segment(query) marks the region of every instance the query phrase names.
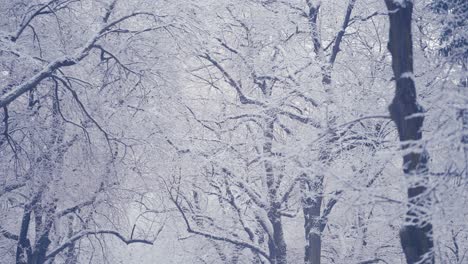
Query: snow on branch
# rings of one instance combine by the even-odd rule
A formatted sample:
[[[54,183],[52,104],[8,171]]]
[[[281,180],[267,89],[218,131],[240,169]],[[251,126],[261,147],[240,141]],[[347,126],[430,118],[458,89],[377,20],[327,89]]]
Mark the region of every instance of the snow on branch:
[[[6,230],[2,227],[0,225],[0,235],[1,235],[8,239],[15,240],[15,241],[19,240],[19,236],[10,232]]]
[[[262,106],[264,106],[264,104],[260,102],[246,97],[243,93],[240,86],[224,68],[214,59],[208,54],[198,56],[208,61],[221,72],[224,78],[226,79],[227,83],[235,89],[238,96],[241,104],[252,104]]]
[[[13,88],[0,96],[0,108],[6,106],[20,96],[36,87],[41,82],[52,75],[57,70],[63,67],[75,65],[82,60],[87,57],[92,49],[98,47],[96,44],[101,38],[108,34],[113,32],[111,28],[131,18],[138,16],[150,16],[156,19],[158,16],[152,13],[146,12],[134,12],[104,24],[81,48],[79,51],[72,56],[65,56],[57,59],[47,64],[43,69],[23,83]],[[108,12],[112,11],[111,8]]]
[[[412,3],[412,0],[393,0],[394,3],[399,6],[405,8],[408,3]]]
[[[25,182],[21,182],[19,183],[15,183],[3,186],[2,185],[2,189],[0,191],[0,197],[7,193],[20,188],[26,185],[26,183]]]
[[[185,223],[187,228],[187,232],[205,237],[214,240],[227,242],[241,247],[249,249],[256,253],[261,255],[267,259],[269,259],[269,254],[264,250],[258,246],[252,244],[248,242],[244,241],[240,239],[230,237],[214,234],[211,232],[206,232],[194,229],[191,225],[185,213],[185,211],[179,203],[173,196],[171,199],[174,203],[179,211]]]
[[[66,241],[62,244],[51,251],[46,257],[46,259],[50,259],[54,257],[65,249],[73,245],[76,241],[82,239],[80,238],[86,237],[92,235],[96,235],[103,234],[112,235],[116,237],[126,244],[129,245],[129,244],[138,243],[150,245],[154,245],[154,241],[151,241],[143,239],[128,239],[123,236],[123,235],[116,231],[110,230],[95,230],[97,231],[89,230],[85,230],[78,233],[71,237]]]
[[[31,22],[38,16],[57,12],[59,10],[66,8],[69,4],[73,2],[77,2],[79,0],[68,0],[62,1],[56,0],[52,0],[44,4],[40,5],[38,9],[28,16],[23,17],[22,21],[19,26],[19,27],[15,33],[10,37],[10,40],[14,42],[18,39],[27,27],[31,27]]]

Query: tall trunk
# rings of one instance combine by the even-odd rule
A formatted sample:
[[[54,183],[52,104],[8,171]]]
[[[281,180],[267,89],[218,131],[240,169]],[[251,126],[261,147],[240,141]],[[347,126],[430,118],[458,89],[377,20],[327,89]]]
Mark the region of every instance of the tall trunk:
[[[389,13],[390,27],[388,48],[392,56],[392,67],[396,82],[396,89],[395,96],[389,108],[390,114],[397,127],[403,150],[416,146],[408,142],[414,143],[422,138],[421,128],[423,124],[422,107],[417,103],[416,89],[413,77],[413,49],[411,29],[413,3],[408,0],[398,3],[393,0],[385,0]],[[423,151],[406,151],[403,157],[404,165],[403,169],[406,176],[419,181],[416,185],[409,185],[407,194],[409,202],[406,216],[405,225],[400,232],[401,243],[408,264],[417,263],[434,263],[432,232],[432,226],[424,210],[418,211],[418,207],[432,204],[426,192],[427,188],[424,183],[427,178],[427,154]]]
[[[317,24],[317,20],[320,9],[320,2],[314,4],[312,0],[306,0],[309,10],[308,14],[312,40],[314,47],[314,52],[317,58],[322,64],[322,79],[321,81],[327,96],[326,105],[326,126],[329,130],[333,129],[333,123],[336,117],[329,107],[333,106],[332,76],[332,72],[334,64],[337,58],[344,35],[351,19],[351,15],[357,0],[350,0],[346,9],[341,29],[337,33],[330,56],[327,61],[325,57]],[[306,241],[304,260],[306,264],[321,264],[322,234],[326,224],[326,217],[322,216],[323,187],[324,175],[319,174],[315,183],[311,187],[309,183],[305,183],[305,193],[303,201],[304,225]],[[322,147],[319,159],[321,163],[328,167],[332,161],[327,149],[336,139],[334,133],[330,133],[324,148]]]
[[[281,216],[279,210],[281,205],[278,201],[277,192],[278,184],[275,177],[272,159],[274,156],[272,150],[272,146],[274,138],[274,127],[275,117],[270,120],[267,120],[264,135],[265,141],[263,146],[264,162],[264,166],[266,177],[266,182],[268,193],[269,209],[268,214],[268,218],[273,228],[273,234],[270,234],[268,245],[269,247],[270,261],[275,264],[287,264],[287,249],[282,226]]]
[[[29,226],[31,218],[31,210],[30,206],[26,206],[25,210],[24,211],[21,223],[21,227],[16,252],[16,264],[26,264],[28,263],[28,259],[30,259],[31,253],[31,246],[28,237]]]
[[[314,197],[305,197],[303,200],[304,226],[306,241],[305,252],[305,256],[304,260],[306,264],[320,264],[321,256],[321,247],[322,243],[321,230],[321,222],[322,196],[323,195],[319,194]],[[315,186],[311,187],[310,183],[305,183],[303,188],[306,188],[308,193],[313,193],[319,190],[323,189],[322,182],[323,177],[319,177],[318,182]]]
[[[465,108],[461,110],[462,132],[462,138],[461,140],[463,147],[465,162],[465,175],[464,173],[465,180],[468,180],[468,109]],[[467,98],[468,90],[468,77],[465,76],[465,77],[460,80],[460,84],[461,94],[464,98]],[[467,72],[467,68],[465,64],[463,62],[462,66],[463,72]],[[467,100],[465,100],[465,105],[467,104]]]
[[[321,205],[323,200],[321,195],[323,186],[323,181],[315,187],[308,179],[304,180],[302,188],[303,196],[302,202],[304,218],[304,228],[306,244],[305,248],[304,261],[305,264],[320,264],[322,243],[321,238],[321,233],[317,227],[318,223],[320,223],[321,215]],[[310,0],[306,0],[309,8],[309,22],[312,34],[311,35],[314,48],[314,52],[317,59],[322,62],[322,83],[326,88],[331,82],[331,69],[326,61],[324,57],[320,34],[317,24],[317,20],[320,9],[320,3],[315,4]]]

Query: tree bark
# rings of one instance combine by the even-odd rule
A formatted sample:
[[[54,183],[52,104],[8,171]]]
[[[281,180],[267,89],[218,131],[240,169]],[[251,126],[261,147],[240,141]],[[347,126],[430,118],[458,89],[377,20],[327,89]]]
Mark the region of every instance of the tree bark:
[[[273,228],[273,237],[269,239],[269,244],[270,261],[274,264],[287,264],[287,246],[284,238],[284,234],[282,226],[281,216],[279,214],[276,209],[272,209],[274,210],[268,214],[271,223]]]
[[[36,226],[38,232],[36,232],[36,236],[38,236],[35,243],[31,258],[28,262],[28,264],[44,264],[46,260],[46,257],[49,246],[52,243],[49,237],[52,226],[54,222],[53,216],[55,212],[55,205],[49,205],[45,208],[40,208],[43,210],[47,210],[46,212],[42,212],[35,214],[37,215]]]
[[[281,218],[279,211],[281,205],[278,201],[276,177],[275,176],[272,159],[274,156],[272,150],[272,146],[274,138],[274,118],[271,120],[266,120],[266,126],[264,134],[265,140],[263,147],[263,152],[265,157],[264,165],[266,177],[266,183],[268,191],[268,199],[270,208],[268,212],[268,217],[273,229],[273,234],[270,234],[268,246],[269,246],[270,261],[274,264],[287,264],[287,247],[284,235]]]
[[[22,219],[20,233],[17,246],[16,253],[16,264],[27,264],[29,257],[30,259],[31,253],[31,247],[30,242],[27,236],[28,236],[29,227],[31,216],[31,209],[28,205],[24,211],[24,213]]]
[[[396,3],[392,0],[385,0],[389,13],[390,27],[388,48],[392,56],[392,67],[396,82],[395,96],[389,107],[391,117],[396,125],[403,150],[406,150],[403,157],[404,165],[403,170],[407,177],[417,177],[418,184],[409,186],[407,195],[409,200],[405,223],[400,233],[401,244],[408,264],[417,263],[434,263],[432,232],[432,226],[426,213],[418,211],[418,207],[430,205],[431,201],[426,193],[427,188],[424,184],[427,179],[427,154],[423,151],[408,151],[412,147],[417,147],[414,143],[422,138],[421,128],[424,120],[422,107],[417,102],[416,89],[413,77],[413,49],[411,29],[413,3],[408,0]]]

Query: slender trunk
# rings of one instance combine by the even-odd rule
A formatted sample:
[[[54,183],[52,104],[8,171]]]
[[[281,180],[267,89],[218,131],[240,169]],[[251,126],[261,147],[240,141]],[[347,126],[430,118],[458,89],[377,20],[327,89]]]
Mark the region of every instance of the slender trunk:
[[[28,237],[30,223],[31,221],[31,215],[35,207],[38,203],[42,196],[43,190],[42,187],[34,196],[30,202],[25,206],[21,224],[20,234],[18,240],[16,252],[16,264],[29,264],[32,256],[32,249],[30,241]]]
[[[65,257],[65,264],[77,264],[78,262],[77,256],[75,248],[75,243],[72,243],[68,248]],[[67,236],[69,240],[73,235],[74,234],[73,225],[74,218],[71,214],[69,217],[68,215],[68,232]]]
[[[396,89],[395,96],[389,108],[390,114],[397,127],[402,148],[407,150],[415,145],[410,143],[420,140],[422,136],[421,130],[423,123],[422,109],[417,102],[415,84],[413,78],[413,53],[411,28],[413,3],[408,0],[398,3],[392,0],[385,0],[389,13],[390,27],[388,48],[392,56],[392,67],[396,82]],[[423,151],[406,151],[403,157],[404,165],[404,172],[407,177],[418,180],[417,184],[408,186],[408,198],[409,202],[405,225],[400,232],[401,243],[408,264],[417,263],[434,263],[432,232],[432,226],[427,215],[423,209],[418,211],[418,207],[431,205],[431,201],[426,193],[427,189],[424,183],[427,179],[427,154]]]
[[[312,35],[311,34],[315,55],[322,64],[322,84],[327,95],[326,110],[327,115],[325,120],[327,129],[333,129],[333,123],[336,117],[329,107],[333,105],[332,76],[332,72],[334,64],[337,58],[344,35],[351,19],[351,15],[357,0],[350,0],[348,4],[341,28],[337,34],[328,61],[325,57],[317,24],[317,20],[320,9],[320,2],[313,4],[313,0],[306,0],[309,10],[308,17]],[[310,183],[306,183],[307,186],[302,190],[305,191],[303,202],[304,224],[306,242],[304,260],[306,264],[321,264],[322,238],[322,233],[326,224],[326,217],[322,216],[323,187],[324,175],[318,174],[316,183],[311,188]],[[324,165],[329,166],[331,161],[330,153],[322,147],[319,159]],[[332,132],[325,146],[326,149],[335,139]]]
[[[463,147],[465,162],[465,175],[464,173],[465,180],[468,180],[468,109],[465,108],[461,110],[462,132],[462,138],[461,140]],[[461,95],[465,98],[468,93],[468,77],[465,77],[460,80]],[[467,72],[467,68],[465,64],[464,65],[463,63],[462,68],[464,72]],[[465,99],[465,105],[467,104]]]
[[[468,179],[468,109],[462,109],[460,115],[461,115],[462,125],[462,135],[461,142],[463,146],[464,157],[465,161],[464,175],[465,179]]]
[[[302,187],[303,197],[302,202],[304,218],[305,245],[304,264],[320,264],[321,256],[321,249],[322,243],[321,238],[321,234],[316,225],[320,222],[322,198],[318,193],[322,193],[322,183],[317,186],[313,187],[309,180],[305,180]],[[331,84],[331,74],[329,74],[331,70],[328,65],[324,57],[319,30],[317,24],[317,20],[320,9],[320,3],[316,4],[309,0],[307,2],[309,9],[309,22],[312,34],[312,41],[314,45],[314,52],[319,61],[322,61],[322,83],[325,87]]]
[[[322,243],[321,230],[321,216],[322,198],[321,193],[315,197],[305,197],[303,200],[304,226],[306,241],[304,262],[307,264],[320,264],[321,258],[321,247]],[[318,184],[319,186],[312,188],[310,184],[306,184],[306,188],[308,189],[307,193],[314,193],[314,189],[322,189],[322,184],[321,179]],[[324,177],[319,177],[322,179]]]
[[[20,233],[17,246],[16,253],[16,264],[28,264],[28,259],[30,259],[31,253],[31,247],[30,242],[27,236],[28,236],[29,227],[31,216],[31,207],[30,209],[28,205],[25,209],[22,219]]]
[[[266,182],[268,193],[268,199],[270,207],[268,213],[268,217],[273,229],[273,234],[270,234],[268,246],[269,246],[270,261],[275,264],[287,264],[287,249],[282,226],[281,215],[278,213],[281,205],[278,201],[277,192],[278,184],[276,181],[272,159],[274,156],[272,150],[272,146],[274,138],[273,134],[274,132],[274,118],[271,120],[267,120],[267,126],[265,129],[264,135],[265,141],[263,147],[263,152],[265,160],[264,165],[266,177]]]

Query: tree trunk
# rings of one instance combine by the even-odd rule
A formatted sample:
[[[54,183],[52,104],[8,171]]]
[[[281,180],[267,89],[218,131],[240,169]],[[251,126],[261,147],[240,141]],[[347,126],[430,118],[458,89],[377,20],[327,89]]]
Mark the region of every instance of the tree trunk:
[[[29,258],[30,260],[31,252],[31,247],[30,242],[27,236],[28,236],[29,227],[31,216],[31,210],[30,206],[26,206],[25,209],[22,219],[20,233],[17,246],[16,253],[16,264],[27,264],[28,260]]]
[[[464,174],[465,180],[468,180],[468,109],[464,108],[463,110],[462,108],[460,115],[461,115],[462,125],[462,138],[461,140],[463,147],[465,162],[465,172]],[[461,94],[464,98],[467,98],[468,90],[468,77],[465,77],[460,80],[460,84]],[[465,64],[462,64],[462,68],[464,72],[467,72],[467,68]],[[467,100],[465,100],[465,105],[467,104]]]
[[[37,218],[41,218],[36,220],[36,224],[38,231],[35,235],[39,236],[36,241],[32,254],[31,259],[27,264],[44,264],[46,261],[46,257],[47,251],[51,242],[49,238],[49,235],[52,228],[53,222],[53,215],[55,211],[55,207],[53,204],[52,207],[46,209],[46,212],[39,213]],[[45,214],[45,220],[42,219]],[[45,208],[40,208],[43,209]]]
[[[390,27],[388,48],[392,56],[392,67],[396,82],[396,89],[395,96],[389,108],[390,114],[397,127],[401,144],[404,150],[415,146],[414,142],[422,138],[421,128],[423,124],[423,110],[417,102],[416,97],[416,89],[413,77],[413,49],[411,29],[413,3],[408,0],[397,3],[392,0],[385,0],[389,13]],[[417,207],[430,205],[431,201],[426,193],[427,189],[424,184],[427,179],[427,154],[423,151],[408,151],[403,155],[404,166],[403,170],[406,176],[417,179],[419,184],[408,186],[408,210],[406,216],[405,225],[400,232],[401,243],[408,264],[417,263],[434,263],[432,232],[432,226],[428,219],[428,217],[424,211],[418,211]]]
[[[320,264],[321,260],[322,239],[322,233],[326,224],[326,217],[322,216],[323,187],[324,175],[317,175],[317,182],[310,186],[310,183],[306,182],[303,191],[305,196],[303,200],[304,225],[306,242],[304,260],[305,264]],[[308,18],[312,34],[311,34],[315,55],[322,64],[322,83],[325,92],[328,98],[326,103],[331,107],[333,103],[332,78],[332,72],[334,64],[340,51],[340,47],[346,30],[349,24],[354,7],[357,0],[350,0],[346,9],[341,29],[337,33],[328,61],[325,57],[317,22],[318,15],[320,11],[320,1],[306,0],[309,9]],[[331,158],[326,147],[330,145],[336,139],[334,133],[330,133],[327,144],[321,149],[319,159],[324,164],[328,167],[331,162]],[[327,105],[326,110],[326,125],[327,129],[332,129],[336,116]],[[309,197],[313,195],[315,198]]]
[[[321,212],[322,198],[320,194],[316,198],[310,197],[305,198],[303,202],[304,223],[304,227],[306,240],[305,252],[305,256],[304,260],[305,264],[320,264],[321,258],[321,243]],[[307,193],[312,193],[313,191],[311,190]]]
[[[273,238],[270,238],[269,247],[270,251],[271,259],[274,260],[274,264],[287,264],[287,248],[286,243],[284,237],[284,233],[283,231],[281,218],[277,212],[272,213],[270,213],[274,215],[269,215],[269,217],[273,227]]]
[[[272,146],[274,138],[274,125],[275,117],[270,120],[266,120],[266,127],[264,133],[265,141],[263,145],[263,152],[265,159],[264,166],[266,177],[266,182],[268,193],[268,199],[270,208],[268,212],[268,218],[271,223],[273,230],[273,234],[270,234],[268,245],[269,247],[270,261],[275,264],[287,264],[287,247],[282,226],[281,216],[279,212],[281,205],[278,201],[277,192],[278,184],[275,176],[273,162],[271,159],[275,156],[272,151]]]
[[[41,235],[37,242],[33,252],[32,257],[28,264],[44,264],[46,260],[46,253],[51,242],[49,238],[49,231],[51,230],[47,230],[44,234]]]

